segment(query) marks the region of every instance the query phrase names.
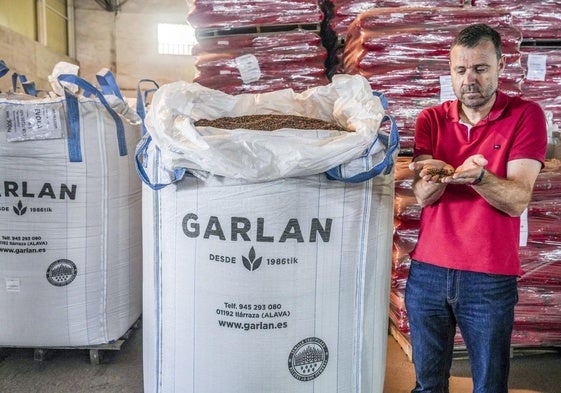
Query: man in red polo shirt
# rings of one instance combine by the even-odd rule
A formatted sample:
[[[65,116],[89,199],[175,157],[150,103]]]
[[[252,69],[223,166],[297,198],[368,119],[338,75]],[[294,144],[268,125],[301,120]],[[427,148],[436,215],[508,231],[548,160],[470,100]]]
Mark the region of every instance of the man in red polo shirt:
[[[468,351],[475,393],[507,393],[510,356],[510,343],[514,320],[514,307],[517,301],[517,278],[521,273],[519,254],[520,217],[529,203],[535,181],[543,164],[547,147],[546,117],[538,104],[505,94],[498,90],[499,75],[505,66],[499,32],[484,24],[476,24],[463,29],[451,44],[450,67],[453,89],[457,99],[422,111],[416,122],[414,156],[410,168],[416,172],[413,188],[417,199],[423,208],[418,242],[411,255],[412,260],[405,297],[409,321],[417,383],[413,392],[447,392],[456,325],[460,330]]]

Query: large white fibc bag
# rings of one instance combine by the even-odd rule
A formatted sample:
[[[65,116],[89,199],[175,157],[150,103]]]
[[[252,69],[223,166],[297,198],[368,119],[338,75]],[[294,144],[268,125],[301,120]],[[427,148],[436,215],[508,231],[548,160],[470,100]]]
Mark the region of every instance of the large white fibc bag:
[[[139,173],[146,182],[143,191],[144,297],[143,326],[144,387],[146,393],[322,393],[379,392],[383,390],[387,336],[393,206],[393,176],[390,165],[375,176],[370,176],[372,161],[364,157],[349,160],[345,168],[353,167],[353,182],[332,179],[346,172],[340,168],[331,175],[320,173],[260,181],[210,174],[202,177],[201,168],[167,168],[162,161],[164,147],[148,136],[137,150]],[[148,113],[163,113],[157,92]],[[386,151],[390,162],[395,151]],[[148,122],[148,132],[156,133]]]
[[[3,94],[0,100],[0,346],[21,346],[44,347],[93,345],[107,343],[121,337],[141,314],[142,257],[141,240],[141,184],[135,171],[134,150],[141,135],[141,124],[131,111],[125,116],[115,111],[99,91],[75,75],[60,78],[81,86],[91,98],[66,91],[66,96],[33,97],[19,94]]]

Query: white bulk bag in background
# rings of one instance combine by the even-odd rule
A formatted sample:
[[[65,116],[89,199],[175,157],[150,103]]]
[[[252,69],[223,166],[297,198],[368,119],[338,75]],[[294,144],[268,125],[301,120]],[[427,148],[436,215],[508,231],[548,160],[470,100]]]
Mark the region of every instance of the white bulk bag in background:
[[[144,295],[143,318],[144,390],[148,393],[373,393],[383,391],[387,337],[393,213],[393,174],[391,170],[397,147],[397,129],[383,137],[377,128],[365,131],[365,141],[357,158],[344,147],[348,135],[329,135],[305,131],[284,133],[235,130],[216,130],[216,134],[184,137],[185,124],[193,121],[182,113],[192,104],[191,86],[177,84],[157,92],[148,111],[147,134],[137,149],[138,171],[145,183],[143,190]],[[324,147],[342,157],[350,153],[348,162],[326,157],[328,173],[310,173],[307,165],[292,166],[301,176],[269,178],[291,157],[297,159],[296,151],[312,151],[305,161],[322,161],[323,137],[333,145]],[[279,98],[272,94],[250,98],[271,111],[281,111],[286,105],[287,92],[279,92]],[[339,92],[333,88],[317,102],[326,103],[320,109],[310,103],[310,111],[328,113]],[[232,162],[232,173],[219,175],[211,173],[222,159]],[[366,112],[359,101],[371,102],[372,92],[364,90],[368,97],[357,94],[357,114]],[[280,154],[265,162],[255,145]],[[204,100],[196,105],[198,119],[206,116]],[[281,142],[289,149],[277,151],[274,145]],[[162,124],[168,122],[165,129],[154,129],[154,123]],[[182,151],[186,146],[199,151],[193,154]],[[199,163],[188,163],[193,156],[201,158]],[[379,149],[363,148],[379,143]],[[229,150],[228,138],[235,146]],[[264,180],[254,176],[265,173]],[[208,105],[213,114],[217,107]],[[215,139],[225,139],[215,145]]]
[[[66,75],[59,78],[82,88],[88,97],[71,93],[68,88],[62,98],[51,93],[45,98],[9,93],[0,96],[0,346],[24,346],[37,347],[90,345],[108,343],[122,336],[141,315],[142,252],[141,245],[141,185],[134,167],[134,150],[141,133],[141,121],[130,112],[125,116],[112,109],[104,96],[95,88],[75,75]]]

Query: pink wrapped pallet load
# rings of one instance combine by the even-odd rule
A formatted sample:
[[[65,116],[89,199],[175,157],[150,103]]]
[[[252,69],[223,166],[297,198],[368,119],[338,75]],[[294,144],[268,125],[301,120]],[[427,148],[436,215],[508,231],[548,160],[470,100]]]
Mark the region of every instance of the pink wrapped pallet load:
[[[31,347],[69,347],[105,344],[120,338],[139,319],[142,309],[142,240],[139,210],[141,206],[141,183],[135,170],[134,150],[141,136],[142,124],[137,114],[123,101],[110,73],[100,73],[99,77],[112,92],[103,92],[79,77],[71,64],[59,63],[50,78],[54,91],[36,96],[12,92],[0,93],[0,173],[2,180],[0,193],[0,346]],[[82,87],[84,95],[76,93]]]
[[[393,206],[393,164],[398,148],[397,128],[379,96],[374,95],[365,77],[337,75],[330,84],[297,93],[289,89],[259,94],[230,95],[192,83],[177,82],[162,86],[155,94],[145,119],[147,133],[137,148],[137,169],[143,181],[144,291],[143,330],[144,388],[146,393],[254,392],[267,393],[367,393],[383,391],[387,338]],[[351,131],[286,129],[271,131],[194,126],[197,120],[265,114],[291,114],[334,122]]]

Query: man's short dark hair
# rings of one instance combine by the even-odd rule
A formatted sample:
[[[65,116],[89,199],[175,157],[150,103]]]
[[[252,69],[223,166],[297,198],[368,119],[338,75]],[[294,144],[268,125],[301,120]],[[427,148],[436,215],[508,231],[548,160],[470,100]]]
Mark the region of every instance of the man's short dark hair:
[[[479,44],[482,40],[489,40],[494,45],[498,59],[500,59],[502,55],[502,47],[501,36],[496,30],[485,24],[473,24],[460,31],[452,43],[451,48],[458,45],[470,48],[473,48]]]

